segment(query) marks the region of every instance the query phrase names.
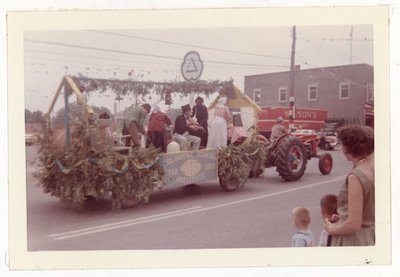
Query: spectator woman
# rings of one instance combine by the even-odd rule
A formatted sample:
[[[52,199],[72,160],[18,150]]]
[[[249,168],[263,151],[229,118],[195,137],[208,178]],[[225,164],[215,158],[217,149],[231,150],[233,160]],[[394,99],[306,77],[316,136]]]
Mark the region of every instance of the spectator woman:
[[[374,177],[374,140],[372,128],[361,126],[346,126],[338,129],[338,138],[341,143],[343,152],[346,158],[353,164],[353,168],[346,178],[346,180],[338,196],[337,209],[339,219],[337,223],[332,223],[326,218],[324,225],[327,232],[332,235],[332,239],[331,246],[367,246],[375,244],[375,218]]]

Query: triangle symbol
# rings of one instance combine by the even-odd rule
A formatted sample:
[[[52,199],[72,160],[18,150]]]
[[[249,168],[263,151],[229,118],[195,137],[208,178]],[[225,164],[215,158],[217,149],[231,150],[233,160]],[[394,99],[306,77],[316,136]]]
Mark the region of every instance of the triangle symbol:
[[[198,70],[197,66],[196,66],[193,58],[190,58],[189,63],[186,70],[187,73],[193,72],[197,72]]]

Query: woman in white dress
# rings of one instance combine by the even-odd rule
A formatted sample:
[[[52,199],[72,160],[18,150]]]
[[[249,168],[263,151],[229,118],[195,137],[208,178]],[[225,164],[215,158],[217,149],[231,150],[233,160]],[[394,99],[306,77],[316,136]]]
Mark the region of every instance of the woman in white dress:
[[[207,148],[214,148],[223,147],[227,145],[227,137],[228,121],[230,114],[228,107],[226,105],[227,101],[227,97],[222,97],[218,99],[217,107],[215,107],[214,116],[209,128],[209,134],[208,139]]]

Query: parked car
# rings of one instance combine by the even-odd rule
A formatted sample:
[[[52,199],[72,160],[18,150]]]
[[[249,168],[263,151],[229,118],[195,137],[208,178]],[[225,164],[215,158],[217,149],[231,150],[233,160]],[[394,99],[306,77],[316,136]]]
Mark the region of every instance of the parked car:
[[[38,142],[39,140],[39,135],[36,133],[32,133],[28,134],[25,134],[25,145],[28,145],[29,146],[34,144]]]
[[[319,136],[318,132],[314,130],[310,129],[298,129],[293,132],[290,134],[299,135],[314,135]]]
[[[336,148],[339,144],[339,141],[337,137],[337,133],[334,131],[330,131],[322,130],[320,136],[320,141],[318,146],[322,149],[327,150],[332,150]]]
[[[324,150],[334,150],[339,144],[338,138],[337,137],[337,133],[333,130],[323,130],[320,132],[310,129],[298,129],[291,133],[291,134],[296,136],[299,137],[303,137],[308,136],[313,138],[317,141],[318,147]]]

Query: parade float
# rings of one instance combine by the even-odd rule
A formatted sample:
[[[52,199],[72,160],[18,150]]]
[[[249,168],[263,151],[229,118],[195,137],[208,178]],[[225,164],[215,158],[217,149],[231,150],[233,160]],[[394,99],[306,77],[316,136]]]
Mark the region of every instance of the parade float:
[[[111,200],[113,208],[118,209],[124,207],[148,202],[153,193],[166,187],[208,182],[216,182],[225,191],[235,191],[245,183],[256,161],[258,166],[262,167],[266,158],[263,147],[250,135],[246,141],[239,145],[232,144],[220,149],[207,149],[192,151],[182,151],[171,153],[163,153],[153,147],[135,148],[121,144],[119,138],[111,135],[110,128],[115,128],[116,119],[99,118],[86,102],[84,94],[96,92],[113,91],[119,95],[124,95],[132,91],[137,94],[156,93],[163,99],[170,97],[172,92],[207,94],[217,91],[224,93],[232,88],[232,82],[209,82],[205,81],[166,83],[152,82],[134,82],[130,80],[96,79],[83,77],[65,76],[54,95],[46,115],[46,124],[41,142],[40,155],[41,166],[40,183],[44,191],[77,208],[83,208],[86,202],[107,199]],[[64,96],[64,124],[60,127],[53,126],[50,115],[60,94]],[[74,97],[82,112],[74,118],[69,115],[70,97]]]
[[[39,153],[42,167],[39,176],[42,189],[47,193],[74,207],[83,208],[88,201],[110,200],[113,208],[117,209],[148,202],[152,194],[159,190],[168,187],[211,182],[218,184],[226,192],[235,191],[247,182],[248,177],[261,175],[265,168],[275,167],[280,176],[286,181],[295,181],[302,177],[306,168],[307,160],[316,155],[308,151],[308,146],[298,138],[290,135],[284,136],[271,143],[264,137],[257,134],[257,123],[260,107],[240,91],[231,81],[223,82],[215,81],[155,82],[109,79],[97,79],[80,76],[63,76],[46,114],[46,123]],[[231,143],[224,147],[216,149],[207,149],[164,153],[153,147],[140,148],[128,146],[122,143],[122,134],[117,132],[118,118],[102,118],[95,114],[93,110],[86,102],[85,94],[94,93],[101,93],[106,91],[113,91],[119,96],[134,92],[137,96],[150,93],[156,94],[165,101],[170,101],[172,93],[188,94],[193,93],[207,95],[218,91],[218,97],[224,96],[228,98],[228,106],[233,114],[233,130],[230,136]],[[64,122],[62,126],[53,126],[50,115],[60,94],[64,96]],[[70,99],[73,95],[80,110],[79,114],[72,117],[69,113]],[[332,158],[324,154],[322,164],[326,169],[320,173],[328,174],[332,168]],[[212,112],[215,101],[207,108]],[[237,135],[233,142],[232,138],[233,134]],[[242,121],[242,117],[250,119]]]

